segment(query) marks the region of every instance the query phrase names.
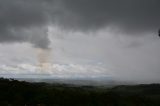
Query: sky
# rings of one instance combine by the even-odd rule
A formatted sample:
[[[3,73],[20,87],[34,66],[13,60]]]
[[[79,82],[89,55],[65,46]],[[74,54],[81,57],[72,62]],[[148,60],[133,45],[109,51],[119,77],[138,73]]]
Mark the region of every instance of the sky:
[[[46,74],[48,78],[86,78],[113,79],[127,81],[136,81],[150,83],[160,83],[160,39],[158,36],[158,30],[160,27],[160,1],[158,0],[84,0],[11,0],[1,0],[0,3],[0,70],[0,76],[15,77],[24,77],[25,74],[29,78],[34,76],[39,77]]]

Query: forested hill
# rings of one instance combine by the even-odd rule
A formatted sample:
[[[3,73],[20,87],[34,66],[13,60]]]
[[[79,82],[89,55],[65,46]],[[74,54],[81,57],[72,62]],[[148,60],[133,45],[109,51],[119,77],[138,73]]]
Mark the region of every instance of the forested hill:
[[[1,78],[0,81],[0,106],[160,106],[160,84],[136,85],[132,85],[126,86],[128,85],[122,85],[111,88],[100,87],[84,86],[75,86],[62,84],[58,84],[36,83],[31,83],[23,81],[19,81],[12,79],[7,79]]]

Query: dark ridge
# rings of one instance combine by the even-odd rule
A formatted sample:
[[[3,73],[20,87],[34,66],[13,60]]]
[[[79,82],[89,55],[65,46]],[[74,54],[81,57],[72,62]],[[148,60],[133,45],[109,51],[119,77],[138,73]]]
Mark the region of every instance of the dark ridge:
[[[128,85],[122,85],[111,88],[102,87],[90,86],[78,86],[63,84],[56,84],[40,83],[30,82],[20,81],[13,79],[8,79],[0,78],[0,106],[160,106],[160,84],[156,84]]]

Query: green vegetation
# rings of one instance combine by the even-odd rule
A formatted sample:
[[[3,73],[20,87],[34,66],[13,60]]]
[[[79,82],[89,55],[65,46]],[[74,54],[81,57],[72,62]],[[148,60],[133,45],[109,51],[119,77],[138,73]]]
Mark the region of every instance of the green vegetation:
[[[1,78],[0,81],[0,106],[160,106],[160,85],[158,84],[143,85],[125,86],[127,85],[113,87],[113,88],[94,87],[88,86],[75,86],[59,84],[36,83],[31,83],[22,81],[18,81],[13,79],[5,79]]]

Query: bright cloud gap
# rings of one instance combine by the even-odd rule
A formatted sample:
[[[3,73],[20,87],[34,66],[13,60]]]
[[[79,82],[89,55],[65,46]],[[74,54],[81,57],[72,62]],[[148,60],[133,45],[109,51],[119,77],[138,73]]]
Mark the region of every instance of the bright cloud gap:
[[[52,79],[60,78],[64,79],[67,78],[72,79],[81,78],[92,79],[96,78],[103,79],[108,79],[112,76],[111,75],[108,70],[108,74],[106,73],[106,69],[100,66],[88,65],[69,64],[49,64],[48,62],[48,69],[46,70],[41,70],[41,68],[40,67],[36,65],[26,64],[22,64],[15,66],[13,66],[1,65],[0,68],[2,71],[0,72],[0,76],[20,78],[25,78],[23,77],[30,78],[37,78],[35,77],[44,78],[54,78]]]

